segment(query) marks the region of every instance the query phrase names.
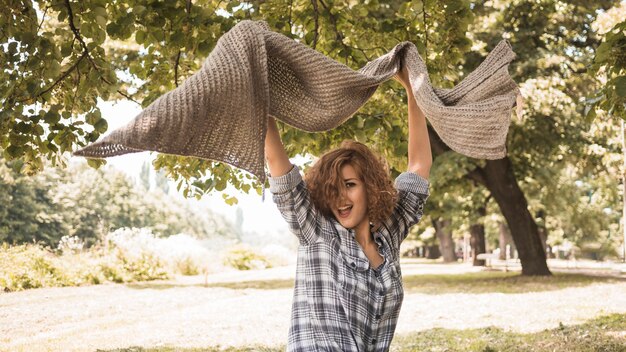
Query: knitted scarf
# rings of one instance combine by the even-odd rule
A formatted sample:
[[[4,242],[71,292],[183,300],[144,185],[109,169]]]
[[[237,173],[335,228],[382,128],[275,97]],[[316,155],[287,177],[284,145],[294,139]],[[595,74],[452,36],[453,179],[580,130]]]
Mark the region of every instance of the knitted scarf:
[[[509,43],[503,39],[488,55],[479,66],[452,89],[433,88],[425,64],[413,43],[407,41],[398,44],[390,51],[356,71],[284,35],[272,31],[265,21],[243,20],[222,36],[203,64],[202,68],[183,82],[179,87],[162,95],[125,126],[115,130],[100,140],[74,152],[75,155],[97,159],[147,150],[221,161],[255,174],[263,184],[267,178],[264,170],[264,142],[268,115],[299,129],[310,132],[330,131],[350,118],[374,93],[380,84],[393,77],[403,65],[407,66],[411,85],[417,103],[441,139],[453,150],[473,158],[499,159],[506,155],[505,141],[510,123],[511,108],[516,105],[516,100],[521,98],[518,87],[508,74],[508,64],[516,57]],[[521,100],[517,100],[518,115],[520,112]]]

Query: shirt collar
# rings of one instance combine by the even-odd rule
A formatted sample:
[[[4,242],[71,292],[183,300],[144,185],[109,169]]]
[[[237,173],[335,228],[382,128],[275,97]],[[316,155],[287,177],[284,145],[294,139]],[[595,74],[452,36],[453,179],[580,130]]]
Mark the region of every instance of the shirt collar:
[[[335,227],[340,245],[340,249],[344,258],[349,266],[356,270],[361,271],[367,270],[370,266],[369,260],[356,240],[355,235],[355,231],[352,229],[348,229],[342,226],[335,218],[331,218],[331,221]],[[375,241],[380,244],[380,238],[381,234],[377,231],[373,232]]]

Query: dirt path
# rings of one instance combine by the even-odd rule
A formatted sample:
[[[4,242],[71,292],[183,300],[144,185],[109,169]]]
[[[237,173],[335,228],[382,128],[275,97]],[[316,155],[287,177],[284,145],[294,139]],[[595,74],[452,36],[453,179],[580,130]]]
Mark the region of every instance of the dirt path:
[[[162,346],[186,347],[237,346],[260,344],[276,346],[286,342],[292,293],[289,283],[293,279],[294,267],[286,267],[257,272],[227,273],[210,276],[210,283],[273,279],[286,284],[274,289],[237,289],[203,286],[204,277],[187,277],[176,281],[149,283],[138,285],[105,285],[82,287],[40,289],[0,295],[0,350],[22,351],[90,351],[135,346],[149,347]],[[559,322],[566,324],[580,323],[596,316],[617,312],[626,313],[626,283],[622,282],[552,291],[517,294],[407,294],[403,306],[397,330],[398,334],[440,327],[452,329],[477,328],[491,325],[511,330],[529,332],[558,326]],[[435,265],[403,264],[403,272],[405,276],[430,270],[434,273],[457,273],[478,270],[464,265]]]

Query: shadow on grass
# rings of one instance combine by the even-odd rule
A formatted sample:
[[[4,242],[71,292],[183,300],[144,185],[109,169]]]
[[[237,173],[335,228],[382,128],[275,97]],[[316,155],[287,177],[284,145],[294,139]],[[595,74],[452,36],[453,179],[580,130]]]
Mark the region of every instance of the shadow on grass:
[[[197,348],[171,347],[145,347],[133,346],[126,348],[101,350],[99,349],[95,351],[100,352],[180,352],[251,352],[281,352],[285,350],[287,346],[277,347],[273,347],[253,346],[237,348],[233,347],[219,347]]]
[[[541,276],[523,276],[515,272],[490,272],[438,275],[434,274],[422,275],[409,275],[403,277],[403,284],[406,293],[440,294],[445,293],[521,293],[559,290],[571,287],[584,287],[592,284],[626,282],[626,278],[621,278],[605,276],[597,276],[582,274],[556,273],[552,276],[545,277]],[[211,283],[207,285],[201,284],[178,284],[174,282],[139,282],[126,284],[127,287],[135,289],[167,289],[185,287],[225,288],[234,290],[251,289],[269,290],[278,289],[290,289],[294,287],[294,279],[283,279],[279,280],[261,280],[234,282]]]
[[[397,352],[414,351],[467,351],[472,352],[503,351],[527,351],[550,352],[554,351],[585,352],[590,351],[621,352],[626,351],[626,314],[612,314],[590,320],[580,325],[566,326],[562,325],[554,329],[547,329],[540,332],[524,334],[504,331],[499,328],[490,327],[478,329],[455,330],[438,328],[420,332],[400,335],[396,336],[393,341],[391,351]]]
[[[430,294],[453,293],[521,293],[559,290],[572,287],[584,287],[592,284],[626,282],[626,279],[614,277],[564,273],[556,273],[551,276],[523,276],[519,273],[511,272],[477,272],[470,273],[447,275],[413,275],[403,277],[403,283],[406,293],[421,293]]]
[[[135,289],[167,289],[185,287],[221,288],[236,289],[236,290],[245,289],[260,289],[265,290],[294,288],[294,279],[287,279],[285,280],[258,280],[250,281],[232,282],[210,283],[208,285],[200,284],[179,284],[168,282],[138,282],[125,284],[125,286]]]
[[[626,351],[626,314],[613,314],[593,319],[581,325],[564,326],[539,332],[526,334],[504,331],[499,328],[490,327],[486,328],[458,330],[438,328],[409,334],[396,335],[392,342],[390,351],[397,352],[420,351],[476,352],[507,351],[519,352],[526,351],[549,352],[557,351],[580,352],[594,351],[615,352],[621,352]],[[243,352],[259,351],[264,352],[285,351],[285,345],[278,347],[252,346],[237,348],[208,347],[204,348],[160,347],[131,347],[119,349],[97,350],[101,352],[169,352],[173,351],[194,352],[206,351]]]

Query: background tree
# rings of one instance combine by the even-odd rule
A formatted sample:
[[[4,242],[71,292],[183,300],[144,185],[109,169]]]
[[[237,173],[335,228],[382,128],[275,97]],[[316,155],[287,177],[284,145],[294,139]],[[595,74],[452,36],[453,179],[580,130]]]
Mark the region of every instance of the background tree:
[[[145,190],[148,191],[151,189],[150,176],[151,164],[145,161],[142,165],[139,176],[140,181]]]
[[[598,48],[590,72],[593,77],[597,77],[601,86],[589,100],[587,115],[589,120],[596,119],[596,109],[606,112],[608,116],[616,118],[620,121],[622,146],[622,155],[623,164],[621,172],[622,180],[622,206],[623,210],[622,221],[623,236],[622,241],[623,250],[622,254],[624,262],[626,262],[626,125],[626,34],[626,4],[622,3],[601,16],[596,24],[596,29],[604,35],[603,42]]]
[[[54,202],[46,176],[41,174],[31,178],[21,176],[11,169],[10,165],[0,164],[0,242],[22,243],[27,242],[34,242],[57,243],[68,231],[67,225],[59,213],[61,207]]]
[[[64,169],[49,167],[43,172],[33,176],[20,175],[10,168],[11,164],[0,163],[0,184],[1,196],[5,201],[0,203],[0,241],[9,243],[40,242],[55,248],[62,236],[76,236],[84,240],[87,246],[91,246],[110,231],[123,227],[139,227],[148,228],[160,236],[168,236],[180,233],[185,233],[203,239],[236,239],[240,236],[235,225],[207,209],[196,209],[169,196],[159,190],[148,192],[122,172],[106,167],[95,170],[83,162],[73,164]]]

